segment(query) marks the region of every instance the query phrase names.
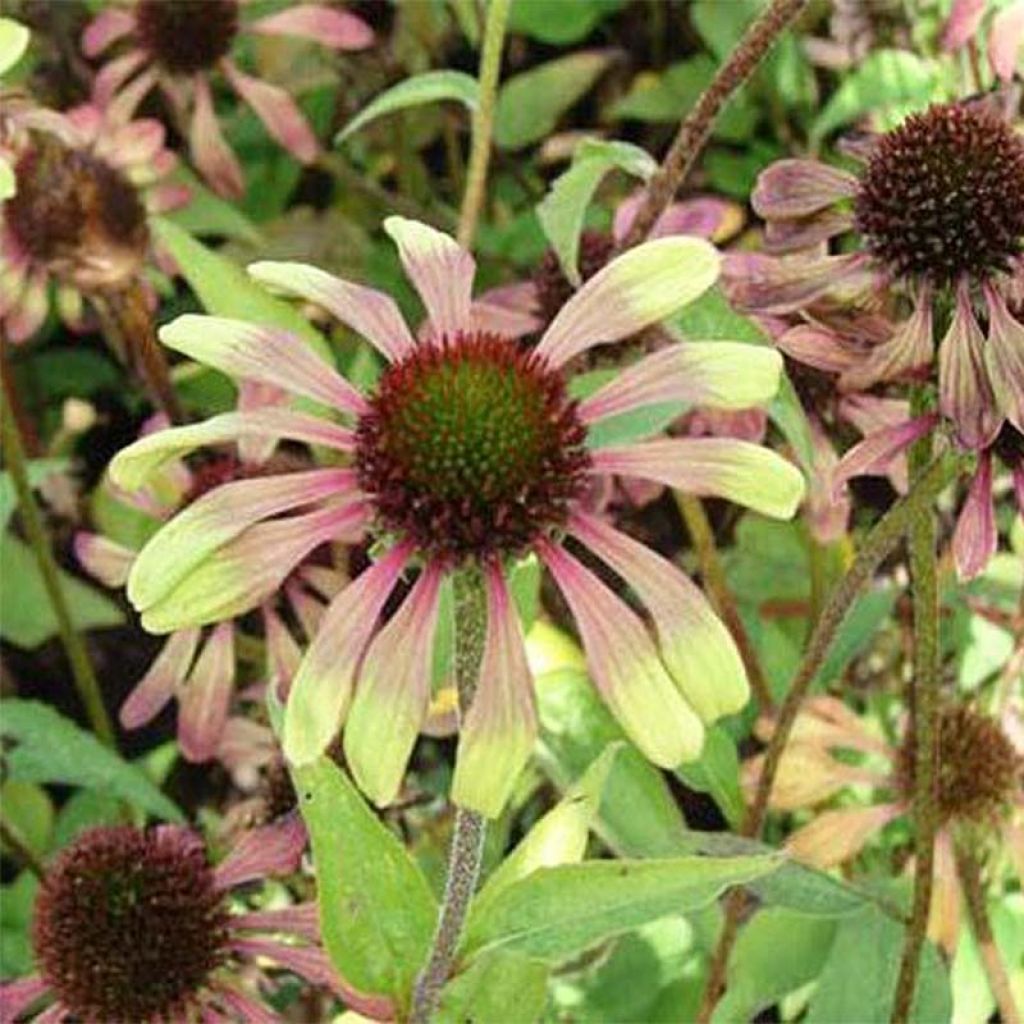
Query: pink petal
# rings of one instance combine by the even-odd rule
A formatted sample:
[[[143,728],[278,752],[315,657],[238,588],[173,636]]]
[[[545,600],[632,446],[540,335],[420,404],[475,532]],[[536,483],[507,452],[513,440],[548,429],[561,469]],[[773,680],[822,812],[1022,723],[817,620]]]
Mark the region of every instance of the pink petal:
[[[105,116],[108,123],[123,123],[131,120],[145,97],[151,91],[158,81],[158,74],[156,68],[149,67],[113,96],[105,106]]]
[[[868,270],[868,260],[863,252],[836,256],[792,257],[786,260],[757,253],[732,252],[726,255],[723,267],[723,286],[731,302],[742,310],[781,314],[796,312],[829,294],[844,289],[866,290],[874,279]]]
[[[244,181],[242,169],[223,136],[218,123],[208,82],[204,76],[197,76],[195,80],[195,103],[189,136],[189,143],[194,163],[215,191],[228,198],[237,199],[244,194]]]
[[[227,891],[249,881],[290,874],[298,869],[308,838],[306,828],[301,816],[291,812],[269,824],[249,830],[240,839],[228,855],[214,870],[215,884],[220,891]]]
[[[73,543],[75,554],[79,562],[89,573],[109,587],[124,586],[137,552],[122,546],[104,536],[79,530],[75,535]]]
[[[940,420],[936,413],[928,413],[894,427],[884,428],[870,435],[847,452],[840,461],[833,476],[833,487],[836,494],[853,477],[865,475],[886,475],[893,461],[916,441],[933,431]]]
[[[284,933],[298,936],[316,943],[320,938],[320,930],[318,920],[318,908],[316,903],[305,903],[297,905],[261,911],[255,911],[231,916],[230,923],[232,932],[243,931],[252,931],[274,933]]]
[[[22,1015],[25,1010],[41,996],[49,991],[49,985],[38,976],[33,975],[0,984],[0,1024],[13,1024]]]
[[[216,627],[206,642],[179,696],[179,719],[178,728],[179,744],[183,755],[190,761],[199,762],[210,760],[215,756],[227,718],[235,675],[234,628],[231,623],[223,623]]]
[[[104,158],[110,165],[122,170],[127,170],[151,163],[163,148],[165,140],[165,130],[162,124],[156,120],[147,118],[130,122],[111,130],[106,131],[101,141],[94,149],[95,154]]]
[[[126,729],[138,728],[152,720],[170,700],[188,673],[200,638],[200,632],[197,628],[173,632],[144,677],[133,689],[120,709],[119,720]]]
[[[303,164],[309,164],[316,158],[319,148],[315,135],[298,107],[286,91],[279,87],[243,73],[229,59],[223,59],[221,66],[232,86],[239,95],[255,112],[273,138]]]
[[[536,311],[536,289],[532,282],[527,281],[492,289],[479,296],[471,305],[470,316],[472,329],[496,333],[511,339],[517,338],[539,331],[544,324]]]
[[[247,31],[273,35],[289,35],[307,38],[322,45],[341,50],[353,50],[366,48],[374,42],[373,30],[360,18],[343,10],[313,3],[300,3],[277,13],[260,19],[247,26]]]
[[[648,237],[655,238],[678,234],[698,236],[713,240],[734,215],[737,208],[733,203],[714,197],[699,197],[671,204],[659,218]],[[617,205],[615,214],[613,232],[616,242],[625,238],[646,195],[646,191],[640,188]]]
[[[996,551],[998,540],[992,484],[992,455],[987,452],[982,454],[966,500],[957,520],[952,541],[952,549],[958,577],[961,582],[968,581],[982,572]]]
[[[31,273],[26,282],[17,303],[6,314],[7,335],[12,343],[19,343],[27,340],[35,334],[45,321],[48,310],[48,298],[49,284],[48,275],[45,269],[37,269]]]
[[[188,186],[172,183],[163,183],[147,190],[144,197],[144,201],[147,212],[154,214],[159,214],[173,211],[187,205],[192,200],[192,191]]]
[[[85,30],[82,37],[82,51],[88,58],[95,58],[113,42],[133,31],[135,27],[135,17],[131,12],[115,8],[111,8],[103,11],[92,20]]]
[[[765,226],[764,247],[767,252],[774,254],[798,253],[804,250],[812,250],[835,237],[851,229],[854,224],[853,215],[847,211],[837,210],[827,210],[821,213],[805,218],[769,221]]]
[[[932,303],[930,293],[919,296],[912,315],[897,327],[891,339],[871,349],[866,358],[842,373],[839,380],[841,390],[865,390],[880,381],[890,381],[919,376],[931,366],[934,353]]]
[[[980,25],[987,6],[987,0],[955,0],[943,30],[941,46],[948,52],[959,50],[973,38]]]
[[[685,431],[690,437],[713,436],[739,439],[761,444],[766,436],[768,417],[764,410],[757,408],[734,410],[722,410],[707,407],[696,409],[687,417]]]
[[[813,160],[785,159],[773,163],[759,175],[750,200],[754,210],[765,219],[806,217],[830,206],[837,201],[853,197],[857,193],[859,185],[857,178],[849,173]]]
[[[987,288],[986,295],[989,311],[989,330],[985,354],[990,380],[1000,411],[1020,431],[1024,431],[1024,326],[1011,315],[1001,295],[994,288]]]
[[[278,694],[284,699],[301,660],[302,652],[288,628],[272,608],[265,606],[263,611],[268,683],[276,686]]]
[[[837,409],[837,418],[854,426],[864,437],[886,427],[896,427],[906,422],[910,416],[910,402],[904,399],[886,398],[864,393],[843,395],[840,399]],[[905,495],[909,486],[907,461],[905,455],[899,454],[884,472],[897,492]]]
[[[267,939],[239,939],[232,940],[230,946],[233,951],[253,959],[265,957],[274,961],[313,984],[336,988],[337,984],[336,975],[325,952],[319,948],[291,945]]]
[[[809,417],[814,454],[813,470],[805,513],[809,527],[816,540],[822,544],[832,543],[842,538],[847,530],[851,508],[850,497],[844,492],[837,495],[833,483],[833,474],[838,463],[838,456],[827,433],[816,417]]]
[[[273,1012],[260,1000],[251,996],[240,988],[225,981],[217,981],[210,984],[210,989],[229,1012],[229,1016],[220,1019],[247,1024],[280,1024],[280,1017]]]
[[[649,633],[639,617],[599,579],[563,549],[543,539],[537,549],[569,605],[583,641],[589,671],[600,694],[633,743],[654,763],[667,769],[699,756],[703,744],[704,730],[700,719],[681,694],[663,665]]]
[[[134,49],[105,64],[98,73],[93,83],[91,97],[92,103],[102,109],[107,108],[115,95],[133,74],[145,64],[147,57],[142,50]]]
[[[959,441],[970,449],[980,449],[989,444],[999,431],[1002,419],[997,410],[995,397],[985,360],[985,339],[975,316],[966,286],[958,289],[953,319],[939,349],[939,405],[943,414],[954,423]]]
[[[786,331],[774,341],[779,349],[794,359],[808,366],[827,372],[840,373],[854,366],[862,356],[863,350],[853,345],[842,336],[825,327],[811,324],[801,324]]]
[[[492,565],[487,572],[487,628],[484,652],[480,665],[478,688],[460,732],[452,790],[452,801],[492,818],[498,817],[505,806],[531,753],[537,729],[531,675],[527,660],[521,624],[500,568]]]
[[[1024,39],[1024,0],[1019,0],[998,12],[993,19],[990,31],[988,49],[988,57],[993,70],[998,77],[1005,82],[1012,81],[1016,70],[1018,55]]]

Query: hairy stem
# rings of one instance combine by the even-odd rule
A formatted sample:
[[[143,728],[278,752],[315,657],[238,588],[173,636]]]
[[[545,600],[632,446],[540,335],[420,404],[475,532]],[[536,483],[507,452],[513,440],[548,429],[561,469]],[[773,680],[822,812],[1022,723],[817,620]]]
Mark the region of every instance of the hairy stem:
[[[958,842],[956,846],[956,858],[958,874],[963,890],[973,933],[978,946],[983,966],[1003,1024],[1021,1024],[1021,1015],[1014,996],[1010,980],[996,944],[987,909],[985,895],[981,880],[979,864],[972,851],[965,845]]]
[[[102,742],[115,748],[114,730],[102,699],[101,691],[82,638],[75,629],[68,604],[60,583],[59,571],[50,546],[42,516],[29,480],[22,443],[9,403],[5,402],[0,410],[5,465],[11,476],[18,502],[18,510],[39,568],[48,597],[56,618],[63,646],[71,668],[73,680],[93,731]]]
[[[457,239],[460,245],[467,249],[471,247],[484,200],[487,174],[490,159],[498,81],[501,64],[501,58],[511,0],[489,0],[481,54],[479,77],[479,104],[473,118],[471,150],[468,165],[466,185],[460,212]]]
[[[628,249],[645,239],[660,216],[667,208],[695,165],[725,104],[757,67],[780,35],[808,4],[810,0],[772,0],[765,11],[755,20],[682,123],[668,153],[648,186],[644,201],[619,249]]]
[[[451,974],[469,907],[479,879],[487,821],[478,813],[461,807],[456,809],[455,825],[449,856],[445,890],[430,954],[416,981],[409,1024],[428,1024],[436,1012],[444,986]],[[474,698],[486,635],[487,608],[484,580],[479,571],[468,569],[455,575],[455,668],[460,717],[464,718]]]
[[[965,467],[965,459],[952,453],[946,453],[934,461],[916,481],[909,493],[894,505],[870,531],[849,570],[832,592],[817,621],[801,665],[780,708],[765,755],[754,798],[743,823],[742,835],[758,838],[764,826],[773,784],[800,708],[837,635],[839,629],[858,596],[871,580],[883,560],[892,552],[913,523],[922,516],[929,517],[934,499]],[[712,959],[698,1020],[706,1024],[722,991],[729,957],[737,935],[739,917],[745,904],[742,893],[734,890],[726,902],[726,920]]]
[[[915,835],[915,867],[912,912],[906,932],[891,1019],[895,1023],[909,1020],[927,927],[933,887],[935,833],[937,826],[936,786],[937,734],[940,670],[938,575],[937,570],[937,529],[933,510],[926,506],[910,523],[908,541],[914,627],[912,675],[908,695],[911,748],[914,752],[912,813]],[[932,441],[929,434],[915,443],[910,452],[910,473],[912,482],[920,479],[931,457]],[[923,388],[917,388],[911,398],[912,416],[927,411],[928,399]]]
[[[704,586],[712,603],[732,635],[744,664],[755,700],[762,714],[774,710],[774,701],[753,645],[727,582],[715,543],[714,534],[700,498],[675,492],[675,498],[697,554]]]

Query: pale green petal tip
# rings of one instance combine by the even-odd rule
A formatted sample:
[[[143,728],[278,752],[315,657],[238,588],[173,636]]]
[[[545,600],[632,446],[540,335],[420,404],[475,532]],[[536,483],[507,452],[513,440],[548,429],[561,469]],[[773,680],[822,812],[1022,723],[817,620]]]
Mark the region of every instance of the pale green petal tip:
[[[284,754],[289,763],[299,767],[304,767],[314,762],[328,750],[336,730],[326,728],[327,723],[326,719],[314,713],[314,709],[298,704],[294,687],[291,696],[286,706],[282,736],[282,746]]]
[[[533,744],[530,736],[494,736],[486,743],[478,742],[474,750],[467,754],[461,743],[457,755],[450,799],[457,805],[475,811],[490,819],[499,817],[507,804],[521,772],[529,759]]]
[[[4,201],[13,197],[16,193],[16,180],[13,168],[7,161],[0,157],[0,201]]]
[[[777,500],[777,511],[771,513],[776,519],[792,519],[806,496],[806,481],[804,475],[793,463],[774,453],[770,453],[776,465],[770,470],[777,475],[775,492]]]
[[[5,74],[21,59],[27,49],[30,39],[30,32],[25,26],[11,19],[0,17],[0,75]],[[0,198],[8,198],[1,195]]]

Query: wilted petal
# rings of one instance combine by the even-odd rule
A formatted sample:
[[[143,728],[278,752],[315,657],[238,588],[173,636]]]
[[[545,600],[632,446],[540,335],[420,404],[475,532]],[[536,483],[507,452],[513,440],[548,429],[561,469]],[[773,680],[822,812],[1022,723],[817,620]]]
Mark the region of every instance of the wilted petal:
[[[851,507],[849,496],[843,493],[837,495],[833,483],[833,474],[839,460],[830,438],[816,417],[809,417],[809,421],[814,458],[805,514],[810,528],[816,540],[823,545],[837,541],[846,533]]]
[[[182,753],[189,761],[204,762],[215,756],[227,718],[235,675],[234,628],[233,623],[223,623],[214,629],[204,646],[179,696],[179,714],[178,737]]]
[[[301,660],[302,652],[288,628],[271,606],[264,606],[263,613],[268,685],[275,685],[278,695],[285,697]]]
[[[372,344],[392,363],[399,360],[414,350],[415,342],[395,302],[390,296],[371,288],[347,282],[313,266],[296,262],[278,262],[264,261],[248,265],[248,273],[258,281],[286,294],[296,296],[323,308]]]
[[[818,813],[811,822],[791,834],[784,846],[798,861],[823,869],[833,867],[856,856],[871,837],[905,811],[901,805],[882,804],[863,808],[828,810]]]
[[[693,235],[717,241],[719,236],[735,232],[742,224],[744,215],[742,210],[736,203],[712,196],[694,198],[671,204],[657,220],[648,237],[653,239],[673,235]],[[613,234],[616,241],[621,241],[626,237],[640,207],[646,199],[646,190],[640,189],[619,203],[615,213]]]
[[[592,454],[592,471],[599,474],[613,473],[653,480],[689,494],[725,498],[775,518],[788,519],[794,515],[805,493],[804,477],[797,467],[769,449],[742,440],[715,438],[668,438],[594,450]]]
[[[677,344],[651,354],[621,372],[606,385],[582,403],[579,410],[583,422],[588,423],[645,406],[661,403],[682,403],[728,409],[743,409],[770,401],[778,389],[783,364],[781,356],[773,348],[723,341]]]
[[[829,256],[779,258],[757,253],[737,253],[726,255],[723,271],[723,287],[731,302],[742,310],[766,313],[785,314],[795,312],[843,286],[867,288],[873,278],[867,269],[867,258],[863,253]]]
[[[356,50],[371,46],[375,38],[372,29],[360,18],[344,10],[316,3],[299,3],[274,14],[258,19],[247,26],[247,31],[271,35],[290,35],[309,39],[322,45],[341,50]]]
[[[249,931],[292,934],[316,943],[320,939],[320,931],[318,921],[318,908],[316,903],[311,902],[296,905],[232,915],[230,922],[232,932]]]
[[[88,58],[95,58],[112,43],[131,32],[135,27],[135,17],[130,11],[114,8],[103,11],[94,18],[86,28],[82,37],[82,51]]]
[[[26,977],[0,984],[0,1024],[14,1024],[31,1005],[43,995],[50,991],[49,984],[36,975]]]
[[[535,351],[556,367],[563,365],[575,356],[595,346],[620,340],[662,320],[703,294],[717,279],[721,260],[717,250],[708,242],[694,237],[672,236],[641,244],[614,259],[584,283],[564,305],[544,334]]]
[[[351,697],[356,669],[377,624],[380,613],[412,552],[408,544],[397,546],[345,588],[331,603],[292,683],[285,712],[283,735],[283,749],[288,760],[299,765],[313,761],[325,751],[339,729]]]
[[[812,249],[849,230],[854,226],[854,216],[847,211],[829,210],[809,217],[796,219],[771,221],[765,226],[764,249],[771,253],[792,253]]]
[[[998,538],[992,484],[992,456],[986,451],[981,456],[966,500],[957,520],[952,542],[952,549],[958,577],[963,582],[972,579],[984,570],[997,548]]]
[[[590,571],[562,549],[544,540],[537,549],[566,599],[582,637],[589,671],[598,691],[630,739],[654,763],[668,769],[700,757],[704,737],[703,723],[670,677],[641,618]]]
[[[960,936],[960,908],[963,899],[957,871],[952,838],[948,828],[943,828],[936,834],[933,867],[933,888],[927,928],[928,938],[941,947],[948,957],[952,958],[956,952]]]
[[[839,200],[853,197],[859,188],[857,178],[850,173],[813,160],[785,159],[776,162],[760,173],[751,196],[752,207],[762,218],[769,219],[806,217],[826,208]]]
[[[124,170],[130,169],[134,166],[149,163],[154,160],[164,147],[166,132],[163,125],[154,119],[146,118],[127,123],[101,136],[101,142],[93,150],[96,155],[101,156],[112,166]]]
[[[477,690],[460,732],[451,797],[454,802],[491,818],[500,815],[532,750],[537,729],[532,687],[532,678],[527,662],[521,624],[500,568],[492,566],[487,570],[487,631]]]
[[[244,193],[244,180],[241,166],[222,135],[215,111],[208,81],[201,75],[195,78],[195,101],[189,136],[189,143],[194,163],[215,191],[228,198],[237,199]]]
[[[833,475],[833,487],[837,493],[851,479],[857,476],[887,475],[894,461],[916,441],[934,430],[940,420],[937,414],[929,413],[894,427],[884,428],[868,436],[848,451],[839,462]]]
[[[872,348],[866,357],[842,373],[839,380],[840,388],[844,390],[865,390],[880,381],[891,381],[919,375],[930,367],[934,352],[933,327],[930,296],[920,296],[911,316],[897,327],[891,339]]]
[[[239,987],[224,980],[222,975],[220,980],[208,981],[207,987],[217,1002],[218,1007],[228,1011],[223,1015],[208,1004],[203,1009],[203,1024],[225,1024],[239,1022],[246,1024],[279,1024],[280,1017],[270,1010],[262,1000],[254,997]]]
[[[398,793],[413,746],[427,713],[433,666],[434,641],[440,605],[439,596],[442,572],[436,564],[430,564],[423,571],[398,611],[371,642],[359,672],[354,699],[345,724],[344,751],[353,775],[365,793],[380,807],[391,803]]]
[[[661,658],[684,697],[706,724],[742,709],[750,698],[746,673],[733,639],[698,588],[673,564],[596,517],[579,514],[569,524],[569,530],[620,575],[650,614],[656,630]]]
[[[942,47],[947,51],[957,51],[973,38],[979,27],[987,6],[987,0],[955,0],[943,30],[942,39]]]
[[[133,689],[120,709],[119,720],[126,729],[138,728],[153,719],[170,700],[189,672],[200,637],[200,630],[192,628],[174,632],[168,640],[144,677]]]
[[[771,791],[770,805],[774,810],[789,811],[814,806],[827,800],[851,784],[860,783],[883,785],[888,781],[884,776],[836,760],[820,745],[791,741],[787,746],[778,767]],[[744,764],[744,787],[749,793],[756,790],[765,759],[762,753]]]
[[[1018,0],[997,13],[993,19],[990,31],[988,47],[988,57],[993,70],[999,78],[1006,82],[1012,81],[1016,70],[1018,57],[1024,38],[1024,0]]]
[[[427,313],[430,326],[435,334],[454,336],[457,331],[468,329],[470,318],[471,295],[476,266],[473,257],[449,236],[423,223],[392,215],[383,222],[385,230],[397,245],[401,261],[407,275],[419,294]]]
[[[229,82],[241,98],[251,107],[272,137],[301,163],[308,164],[315,159],[319,148],[315,135],[295,102],[284,89],[243,73],[226,57],[220,64]]]
[[[308,837],[302,818],[295,812],[279,818],[270,824],[246,831],[226,858],[216,868],[214,874],[216,887],[221,890],[228,890],[246,882],[294,872],[299,866]]]
[[[8,312],[6,318],[6,333],[12,343],[20,343],[32,337],[45,321],[48,309],[48,276],[45,270],[36,270],[27,279],[17,301]]]
[[[985,356],[991,384],[1000,410],[1019,431],[1024,431],[1024,326],[1011,315],[1002,296],[990,287],[986,292],[990,317]]]
[[[123,586],[127,579],[137,552],[123,546],[104,536],[80,530],[74,537],[74,551],[79,563],[93,576],[109,587]]]
[[[134,73],[146,63],[146,55],[141,49],[133,49],[104,64],[93,81],[91,96],[92,104],[101,109],[106,109],[115,95]]]

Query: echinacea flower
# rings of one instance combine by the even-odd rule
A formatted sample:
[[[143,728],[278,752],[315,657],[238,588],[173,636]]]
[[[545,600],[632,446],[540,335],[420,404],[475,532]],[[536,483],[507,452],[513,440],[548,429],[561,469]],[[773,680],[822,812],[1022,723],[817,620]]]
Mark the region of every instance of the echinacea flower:
[[[272,137],[304,164],[314,161],[319,148],[313,130],[286,90],[241,71],[231,55],[238,37],[244,34],[288,36],[307,39],[336,50],[364,49],[373,42],[373,32],[362,20],[345,10],[318,3],[290,4],[278,12],[247,23],[242,19],[246,0],[135,0],[127,5],[107,7],[86,28],[82,42],[84,54],[93,59],[115,43],[126,40],[129,47],[100,70],[94,84],[93,101],[123,119],[131,116],[148,93],[158,86],[187,129],[192,161],[215,190],[229,197],[239,197],[245,189],[242,168],[222,135],[216,116],[211,78],[218,70],[244,103],[250,106]]]
[[[769,801],[773,810],[788,811],[817,808],[855,786],[869,788],[872,801],[816,810],[808,823],[797,828],[786,841],[786,849],[800,861],[824,869],[852,861],[873,837],[889,824],[910,814],[913,797],[914,746],[905,740],[898,748],[881,739],[839,699],[824,695],[810,698],[801,710],[781,761]],[[1024,868],[1024,791],[1021,786],[1024,759],[1001,722],[966,704],[946,704],[939,715],[936,795],[938,819],[935,853],[935,882],[928,934],[952,954],[956,946],[960,899],[955,869],[954,842],[961,835],[1009,853],[1019,874]],[[762,768],[763,755],[748,761],[744,771],[746,784],[753,789]],[[765,718],[756,729],[763,740],[771,737],[773,723]],[[859,764],[849,761],[851,753],[861,757]]]
[[[276,1019],[252,982],[258,979],[269,987],[268,962],[343,996],[347,994],[320,945],[315,903],[268,909],[243,910],[231,896],[236,888],[270,876],[290,874],[298,868],[307,836],[296,816],[247,832],[219,864],[212,865],[201,835],[183,826],[161,825],[144,831],[128,825],[95,827],[81,834],[49,864],[36,896],[31,936],[36,968],[35,974],[0,986],[0,1021],[7,1024],[22,1020],[144,1024],[189,1019],[263,1022]]]
[[[210,628],[206,636],[200,626],[163,614],[159,603],[149,607],[141,622],[146,629],[171,633],[159,655],[120,708],[120,723],[129,730],[147,724],[174,698],[178,703],[178,739],[183,756],[198,763],[217,757],[237,772],[267,758],[266,731],[247,719],[231,716],[236,674],[237,618],[260,607],[265,628],[268,678],[284,694],[299,661],[299,648],[277,610],[282,604],[310,639],[314,635],[325,608],[347,577],[327,557],[317,560],[310,557],[330,540],[359,540],[364,522],[354,508],[330,503],[330,497],[352,477],[352,470],[291,465],[274,453],[273,417],[282,412],[257,394],[261,388],[245,386],[241,406],[255,416],[265,415],[270,432],[261,444],[241,441],[234,450],[223,448],[198,460],[170,459],[136,491],[117,491],[117,499],[161,523],[175,518],[177,526],[163,534],[163,542],[141,554],[104,535],[81,531],[75,537],[75,555],[90,573],[112,588],[126,585],[132,600],[144,600],[152,589],[151,560],[174,543],[174,531],[191,524],[201,531],[208,528],[210,510],[234,503],[265,508],[270,516],[284,495],[301,493],[303,514],[270,523],[251,538],[255,544],[289,543],[282,533],[294,530],[300,539],[289,547],[292,557],[289,574],[260,578],[240,601],[207,587],[200,572],[191,581],[199,588],[181,597]],[[149,422],[143,436],[153,438],[167,428],[162,415]]]
[[[189,201],[185,187],[160,180],[175,166],[176,158],[165,146],[165,129],[151,118],[114,125],[95,106],[85,105],[61,114],[13,97],[5,97],[0,120],[0,163],[12,167],[15,192],[0,205],[0,322],[11,342],[24,342],[38,330],[47,315],[51,282],[56,286],[56,308],[69,327],[82,329],[85,297],[122,292],[140,281],[148,261],[167,267],[166,257],[154,249],[146,215],[169,211]]]
[[[354,464],[332,500],[366,516],[378,541],[376,561],[334,599],[293,681],[284,722],[283,744],[290,761],[303,764],[322,754],[343,721],[345,758],[362,788],[380,805],[394,799],[428,708],[443,584],[455,572],[469,573],[486,592],[487,619],[478,691],[461,729],[453,795],[458,802],[492,816],[498,813],[532,748],[537,723],[520,622],[505,576],[516,557],[535,552],[564,593],[582,635],[595,685],[633,740],[654,763],[671,766],[700,754],[705,723],[744,706],[747,680],[732,640],[699,591],[673,564],[585,512],[579,500],[591,479],[613,473],[646,478],[696,494],[723,496],[773,516],[790,517],[803,494],[803,478],[787,461],[758,445],[714,438],[645,440],[594,449],[587,441],[595,424],[666,400],[728,404],[735,393],[767,397],[777,388],[780,358],[773,350],[726,344],[679,344],[635,364],[581,403],[570,398],[562,367],[587,349],[633,335],[700,295],[717,278],[719,254],[700,238],[672,237],[646,243],[613,260],[570,298],[532,350],[477,325],[471,296],[476,262],[448,236],[417,222],[391,216],[384,224],[427,311],[427,322],[417,337],[406,327],[392,298],[304,264],[258,263],[249,268],[256,280],[325,308],[368,340],[389,363],[371,393],[363,395],[288,332],[219,318],[184,316],[161,330],[168,346],[241,379],[272,384],[353,419],[353,428],[311,414],[279,413],[272,425],[282,436],[346,454]],[[161,606],[167,628],[196,615],[190,603],[176,598],[198,573],[228,601],[258,580],[285,575],[308,533],[296,519],[259,521],[310,499],[267,478],[267,503],[228,501],[226,489],[210,494],[202,531],[175,519],[144,548],[146,588],[131,595],[145,617]],[[137,486],[162,464],[199,445],[263,435],[272,424],[252,414],[237,413],[150,436],[117,454],[110,471],[123,486]],[[569,536],[618,573],[652,616],[655,632],[565,545]],[[403,601],[383,626],[377,621],[404,571],[420,570]],[[261,539],[270,530],[281,538],[272,545]]]

